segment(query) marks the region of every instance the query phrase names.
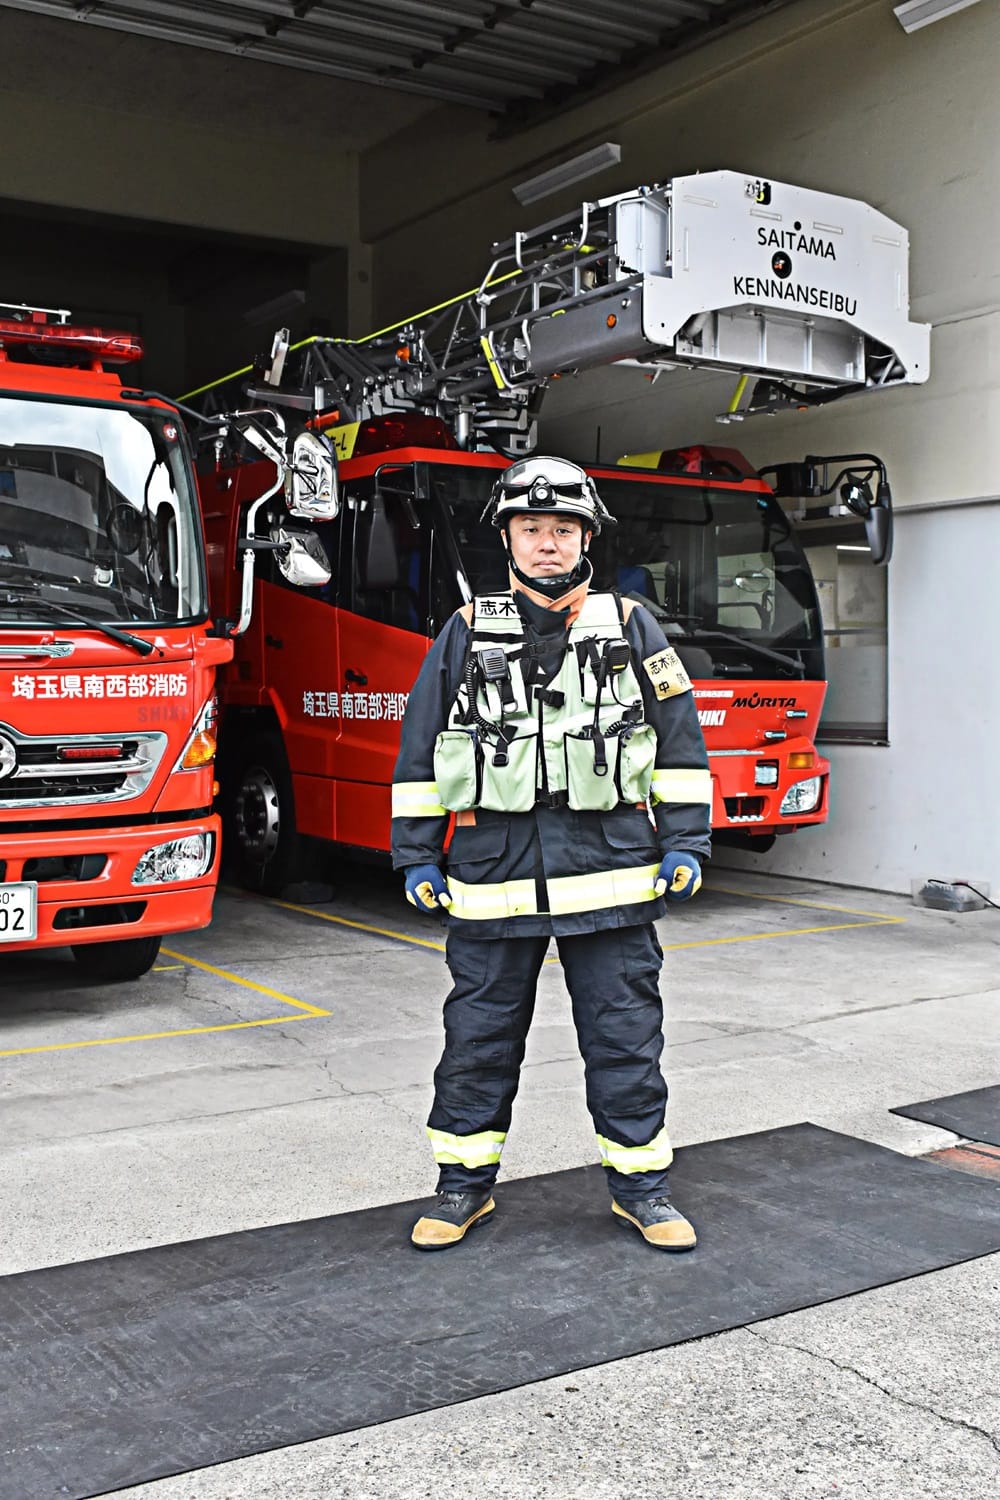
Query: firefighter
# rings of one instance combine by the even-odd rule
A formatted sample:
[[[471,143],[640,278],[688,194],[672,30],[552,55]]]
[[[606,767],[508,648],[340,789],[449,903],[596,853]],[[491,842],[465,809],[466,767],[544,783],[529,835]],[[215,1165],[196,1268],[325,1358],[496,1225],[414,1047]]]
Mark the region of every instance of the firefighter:
[[[439,1171],[436,1202],[414,1226],[411,1241],[422,1250],[447,1249],[495,1208],[492,1190],[509,1126],[540,969],[551,937],[556,939],[585,1066],[586,1094],[616,1216],[660,1250],[692,1249],[696,1231],[669,1199],[667,1170],[673,1156],[665,1124],[666,1086],[658,1064],[662,1048],[661,951],[653,924],[669,901],[686,901],[701,885],[700,862],[709,854],[711,781],[689,679],[655,619],[639,603],[591,590],[589,544],[611,518],[586,471],[563,459],[539,456],[517,461],[497,479],[487,511],[507,550],[510,591],[478,596],[451,617],[429,653],[407,704],[393,786],[393,859],[412,904],[447,920],[446,956],[453,984],[444,1006],[445,1048],[436,1072],[428,1132]],[[449,813],[455,824],[444,874]]]

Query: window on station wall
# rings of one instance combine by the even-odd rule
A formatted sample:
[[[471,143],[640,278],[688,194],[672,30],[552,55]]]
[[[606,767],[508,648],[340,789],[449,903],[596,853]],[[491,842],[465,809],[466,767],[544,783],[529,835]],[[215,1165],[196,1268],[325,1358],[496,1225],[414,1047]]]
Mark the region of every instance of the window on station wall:
[[[828,688],[818,734],[820,742],[888,744],[887,603],[888,567],[873,565],[862,524],[845,523],[814,528],[814,522],[797,529],[815,580],[820,607],[825,651]]]

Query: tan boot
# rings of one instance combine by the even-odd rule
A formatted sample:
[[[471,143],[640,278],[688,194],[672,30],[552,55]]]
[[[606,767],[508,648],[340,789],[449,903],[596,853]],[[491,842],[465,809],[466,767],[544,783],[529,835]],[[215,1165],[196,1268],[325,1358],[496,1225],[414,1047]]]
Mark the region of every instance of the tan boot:
[[[438,1193],[435,1210],[416,1221],[411,1236],[412,1243],[421,1250],[437,1250],[447,1248],[461,1241],[472,1226],[495,1209],[491,1188],[477,1191],[449,1191]]]
[[[612,1212],[638,1229],[646,1241],[657,1249],[677,1252],[695,1248],[697,1237],[693,1226],[674,1206],[667,1196],[632,1202],[627,1209],[616,1201],[612,1200]]]

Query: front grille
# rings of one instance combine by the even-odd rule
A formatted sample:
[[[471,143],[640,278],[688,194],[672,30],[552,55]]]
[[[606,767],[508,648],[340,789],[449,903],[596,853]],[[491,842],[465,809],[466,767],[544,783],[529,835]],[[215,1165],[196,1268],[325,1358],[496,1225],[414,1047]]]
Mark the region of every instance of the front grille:
[[[99,905],[63,907],[55,914],[52,925],[54,930],[74,930],[92,927],[133,924],[139,921],[145,912],[147,904],[144,900]]]
[[[60,855],[27,859],[23,865],[22,878],[42,883],[65,881],[87,881],[99,878],[107,865],[107,856],[101,852],[75,855]]]
[[[739,797],[726,797],[724,801],[727,818],[730,822],[756,822],[763,821],[765,809],[765,798],[758,796],[743,796]]]
[[[165,733],[99,734],[35,737],[25,736],[5,725],[0,725],[0,732],[15,751],[15,764],[0,780],[0,809],[72,805],[82,803],[123,801],[140,795],[149,784],[168,742]],[[65,752],[82,748],[96,755],[106,746],[110,759],[67,760]]]

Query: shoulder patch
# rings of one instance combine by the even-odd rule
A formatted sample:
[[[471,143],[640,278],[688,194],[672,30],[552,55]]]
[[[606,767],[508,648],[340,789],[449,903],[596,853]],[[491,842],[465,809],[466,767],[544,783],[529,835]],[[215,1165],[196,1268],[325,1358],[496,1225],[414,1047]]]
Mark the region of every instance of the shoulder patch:
[[[670,646],[643,660],[643,667],[658,699],[664,700],[691,690],[691,681],[675,649]]]

